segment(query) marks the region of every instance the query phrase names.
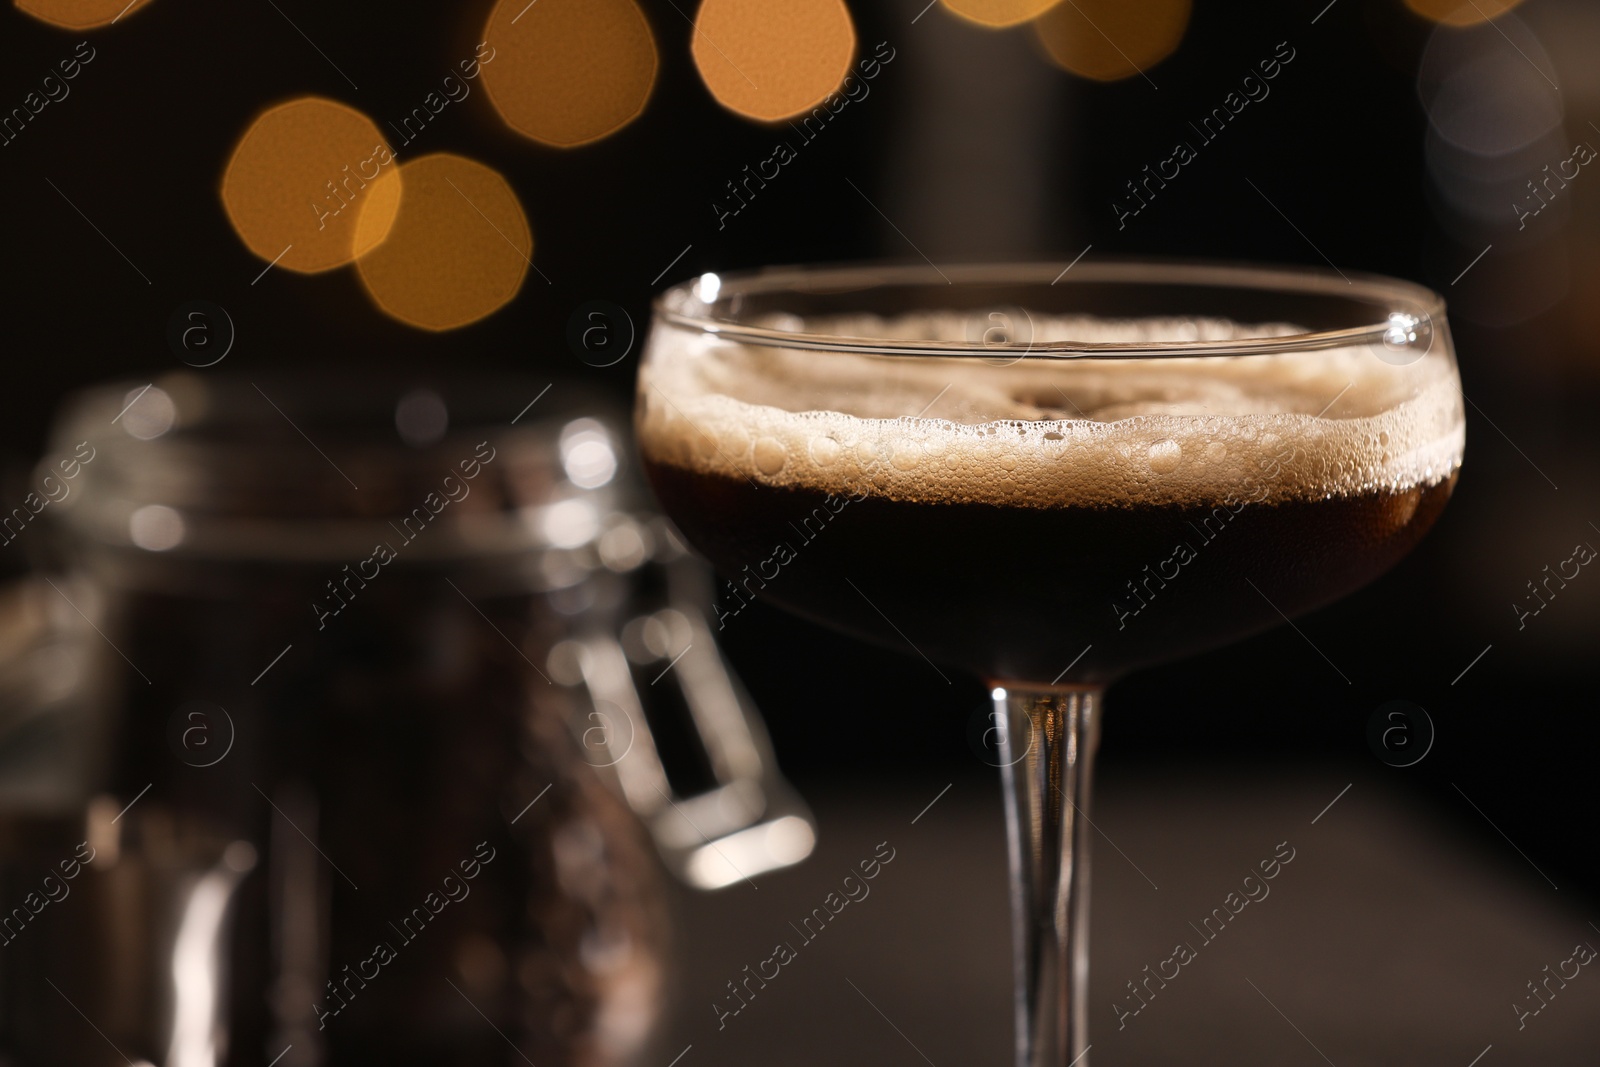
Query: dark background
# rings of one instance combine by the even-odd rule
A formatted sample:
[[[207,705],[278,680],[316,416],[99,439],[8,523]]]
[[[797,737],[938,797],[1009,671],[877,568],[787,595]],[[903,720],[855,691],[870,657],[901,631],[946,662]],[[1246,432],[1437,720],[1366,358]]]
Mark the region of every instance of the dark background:
[[[1098,86],[1045,65],[1025,29],[992,34],[915,3],[852,3],[863,53],[888,40],[897,60],[751,205],[719,231],[711,204],[743,166],[769,156],[774,134],[717,106],[692,70],[686,4],[644,0],[662,54],[658,83],[645,115],[606,141],[570,151],[544,148],[509,133],[478,92],[425,129],[413,151],[458,150],[501,170],[517,190],[533,224],[537,265],[515,302],[478,324],[442,335],[412,330],[373,309],[349,269],[315,277],[269,270],[231,232],[216,191],[231,145],[259,110],[286,97],[314,92],[347,102],[383,123],[409,110],[476,41],[488,4],[217,4],[200,0],[158,0],[117,26],[75,35],[0,8],[0,106],[12,107],[85,37],[97,58],[0,156],[7,268],[0,294],[7,366],[0,443],[15,464],[38,455],[54,405],[67,390],[110,376],[144,381],[180,366],[166,342],[167,319],[182,302],[204,298],[228,308],[239,334],[226,369],[241,374],[379,370],[424,378],[438,370],[509,369],[629,395],[637,352],[612,368],[589,368],[566,344],[568,318],[589,299],[619,303],[642,330],[654,291],[702,271],[815,260],[1057,258],[1145,253],[1325,265],[1415,278],[1447,294],[1468,398],[1468,459],[1453,503],[1421,548],[1382,581],[1297,625],[1123,681],[1111,693],[1103,752],[1105,774],[1220,761],[1395,784],[1543,892],[1514,846],[1568,895],[1600,891],[1594,763],[1600,731],[1593,698],[1600,578],[1582,575],[1520,633],[1510,604],[1581,539],[1599,543],[1594,420],[1600,357],[1591,329],[1600,264],[1600,180],[1583,174],[1555,207],[1518,232],[1511,202],[1523,183],[1594,132],[1600,97],[1591,59],[1600,33],[1585,3],[1531,0],[1495,26],[1448,34],[1561,83],[1559,129],[1496,158],[1499,216],[1452,207],[1416,79],[1433,27],[1393,0],[1340,0],[1311,24],[1326,2],[1199,3],[1179,52],[1141,77]],[[987,700],[975,680],[947,685],[918,658],[870,650],[757,604],[730,626],[725,645],[768,718],[786,769],[807,790],[894,776],[933,784],[993,776],[967,746],[967,726]],[[1120,232],[1109,201],[1283,40],[1298,53],[1272,88]],[[1420,703],[1438,728],[1432,752],[1407,770],[1380,765],[1365,741],[1369,714],[1393,698]],[[1487,81],[1495,121],[1514,130],[1520,113]],[[351,85],[288,23],[286,13],[360,86]]]

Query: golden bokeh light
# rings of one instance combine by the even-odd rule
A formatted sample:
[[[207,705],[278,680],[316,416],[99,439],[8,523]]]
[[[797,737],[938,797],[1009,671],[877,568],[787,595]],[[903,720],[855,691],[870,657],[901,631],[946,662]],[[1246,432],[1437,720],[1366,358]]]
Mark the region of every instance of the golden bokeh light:
[[[358,111],[330,99],[304,96],[269,109],[257,117],[238,142],[224,172],[220,193],[230,222],[253,254],[297,272],[316,273],[348,264],[382,241],[398,210],[400,185],[381,180],[398,169],[379,127]],[[358,235],[357,215],[365,220]]]
[[[533,238],[529,223],[512,188],[498,172],[478,162],[450,153],[434,153],[403,164],[379,181],[401,187],[398,213],[382,241],[356,264],[367,293],[388,314],[411,325],[437,331],[461,327],[489,315],[515,297],[531,264]],[[364,243],[386,226],[381,216],[372,223],[374,233],[368,233],[367,211],[361,212],[357,237]],[[379,203],[375,195],[368,204],[369,211]]]
[[[1052,60],[1069,72],[1097,81],[1114,81],[1141,74],[1176,51],[1187,28],[1191,13],[1191,0],[1071,0],[1051,9],[1034,23],[1037,36]]]
[[[500,0],[492,10],[483,37],[492,51],[481,63],[483,83],[491,103],[510,127],[535,141],[558,147],[570,147],[602,139],[626,125],[642,112],[653,88],[658,65],[656,45],[647,20],[634,0]]]
[[[842,0],[703,0],[696,18],[692,44],[693,59],[709,91],[722,105],[748,118],[777,122],[812,109],[842,85],[854,58],[856,39],[852,20]]]
[[[64,0],[15,0],[15,6],[20,10],[42,21],[68,29],[91,29],[113,24],[131,15],[148,4],[148,0]]]
[[[1406,6],[1416,13],[1430,20],[1454,27],[1465,27],[1490,21],[1518,6],[1523,0],[1446,0],[1405,0]]]
[[[946,9],[963,18],[986,26],[999,27],[1011,26],[1037,17],[1063,0],[942,0]]]

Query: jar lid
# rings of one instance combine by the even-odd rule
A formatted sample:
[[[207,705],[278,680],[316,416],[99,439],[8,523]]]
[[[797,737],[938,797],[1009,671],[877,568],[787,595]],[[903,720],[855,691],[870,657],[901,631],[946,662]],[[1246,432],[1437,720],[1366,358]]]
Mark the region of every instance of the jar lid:
[[[81,543],[140,555],[281,563],[362,559],[384,545],[402,565],[528,555],[535,550],[598,551],[608,531],[644,503],[624,414],[615,404],[577,385],[520,378],[444,378],[418,382],[326,377],[315,379],[212,377],[182,371],[147,383],[106,384],[75,395],[63,409],[38,476],[53,513]]]

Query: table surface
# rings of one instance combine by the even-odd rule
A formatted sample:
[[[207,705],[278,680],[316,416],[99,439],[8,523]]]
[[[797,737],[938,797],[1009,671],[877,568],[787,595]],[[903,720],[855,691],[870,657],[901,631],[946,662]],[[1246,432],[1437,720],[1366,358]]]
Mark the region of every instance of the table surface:
[[[1580,942],[1600,946],[1600,908],[1555,888],[1508,844],[1502,854],[1473,843],[1378,780],[1353,782],[1337,771],[1308,768],[1294,775],[1229,766],[1202,772],[1106,775],[1095,800],[1089,1056],[1097,1067],[1215,1062],[1347,1067],[1424,1063],[1458,1067],[1591,1067],[1600,1062],[1600,964],[1582,967],[1571,981],[1549,980],[1543,1009],[1520,1019],[1512,1004],[1537,1007],[1526,985],[1565,967]],[[818,849],[806,863],[713,893],[679,892],[674,1004],[654,1054],[663,1067],[691,1045],[678,1067],[724,1064],[1002,1065],[1009,1062],[1011,983],[1002,813],[998,784],[962,783],[923,810],[946,783],[932,778],[926,785],[841,789],[812,798],[820,824]],[[894,856],[865,887],[845,878],[886,842]],[[1268,883],[1245,879],[1286,842],[1294,857]],[[840,911],[809,941],[798,928],[804,917],[831,904]],[[744,1008],[728,989],[761,968],[776,978],[745,984]],[[769,963],[779,942],[792,946],[793,959]],[[1167,962],[1180,942],[1192,950],[1187,963]],[[1146,966],[1175,978],[1146,985]],[[1230,916],[1201,931],[1215,908]],[[1143,1005],[1127,987],[1139,981]]]

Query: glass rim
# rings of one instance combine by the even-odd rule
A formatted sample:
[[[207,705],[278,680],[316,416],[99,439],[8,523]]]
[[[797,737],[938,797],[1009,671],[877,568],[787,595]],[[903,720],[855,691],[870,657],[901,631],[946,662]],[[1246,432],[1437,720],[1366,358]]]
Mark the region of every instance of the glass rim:
[[[727,274],[707,273],[665,289],[652,303],[656,320],[739,343],[762,347],[936,358],[1140,359],[1277,354],[1381,344],[1393,349],[1422,343],[1430,349],[1435,321],[1444,322],[1445,301],[1442,295],[1420,284],[1382,275],[1300,266],[1150,258],[1110,258],[1089,263],[1044,261],[953,265],[868,263],[782,266]],[[1009,340],[984,341],[865,337],[827,333],[791,332],[740,321],[736,312],[718,313],[741,297],[786,292],[823,295],[897,286],[1019,285],[1049,288],[1097,283],[1128,286],[1184,285],[1269,294],[1274,292],[1368,303],[1390,309],[1383,319],[1364,325],[1280,335],[1211,340],[1105,342]]]

